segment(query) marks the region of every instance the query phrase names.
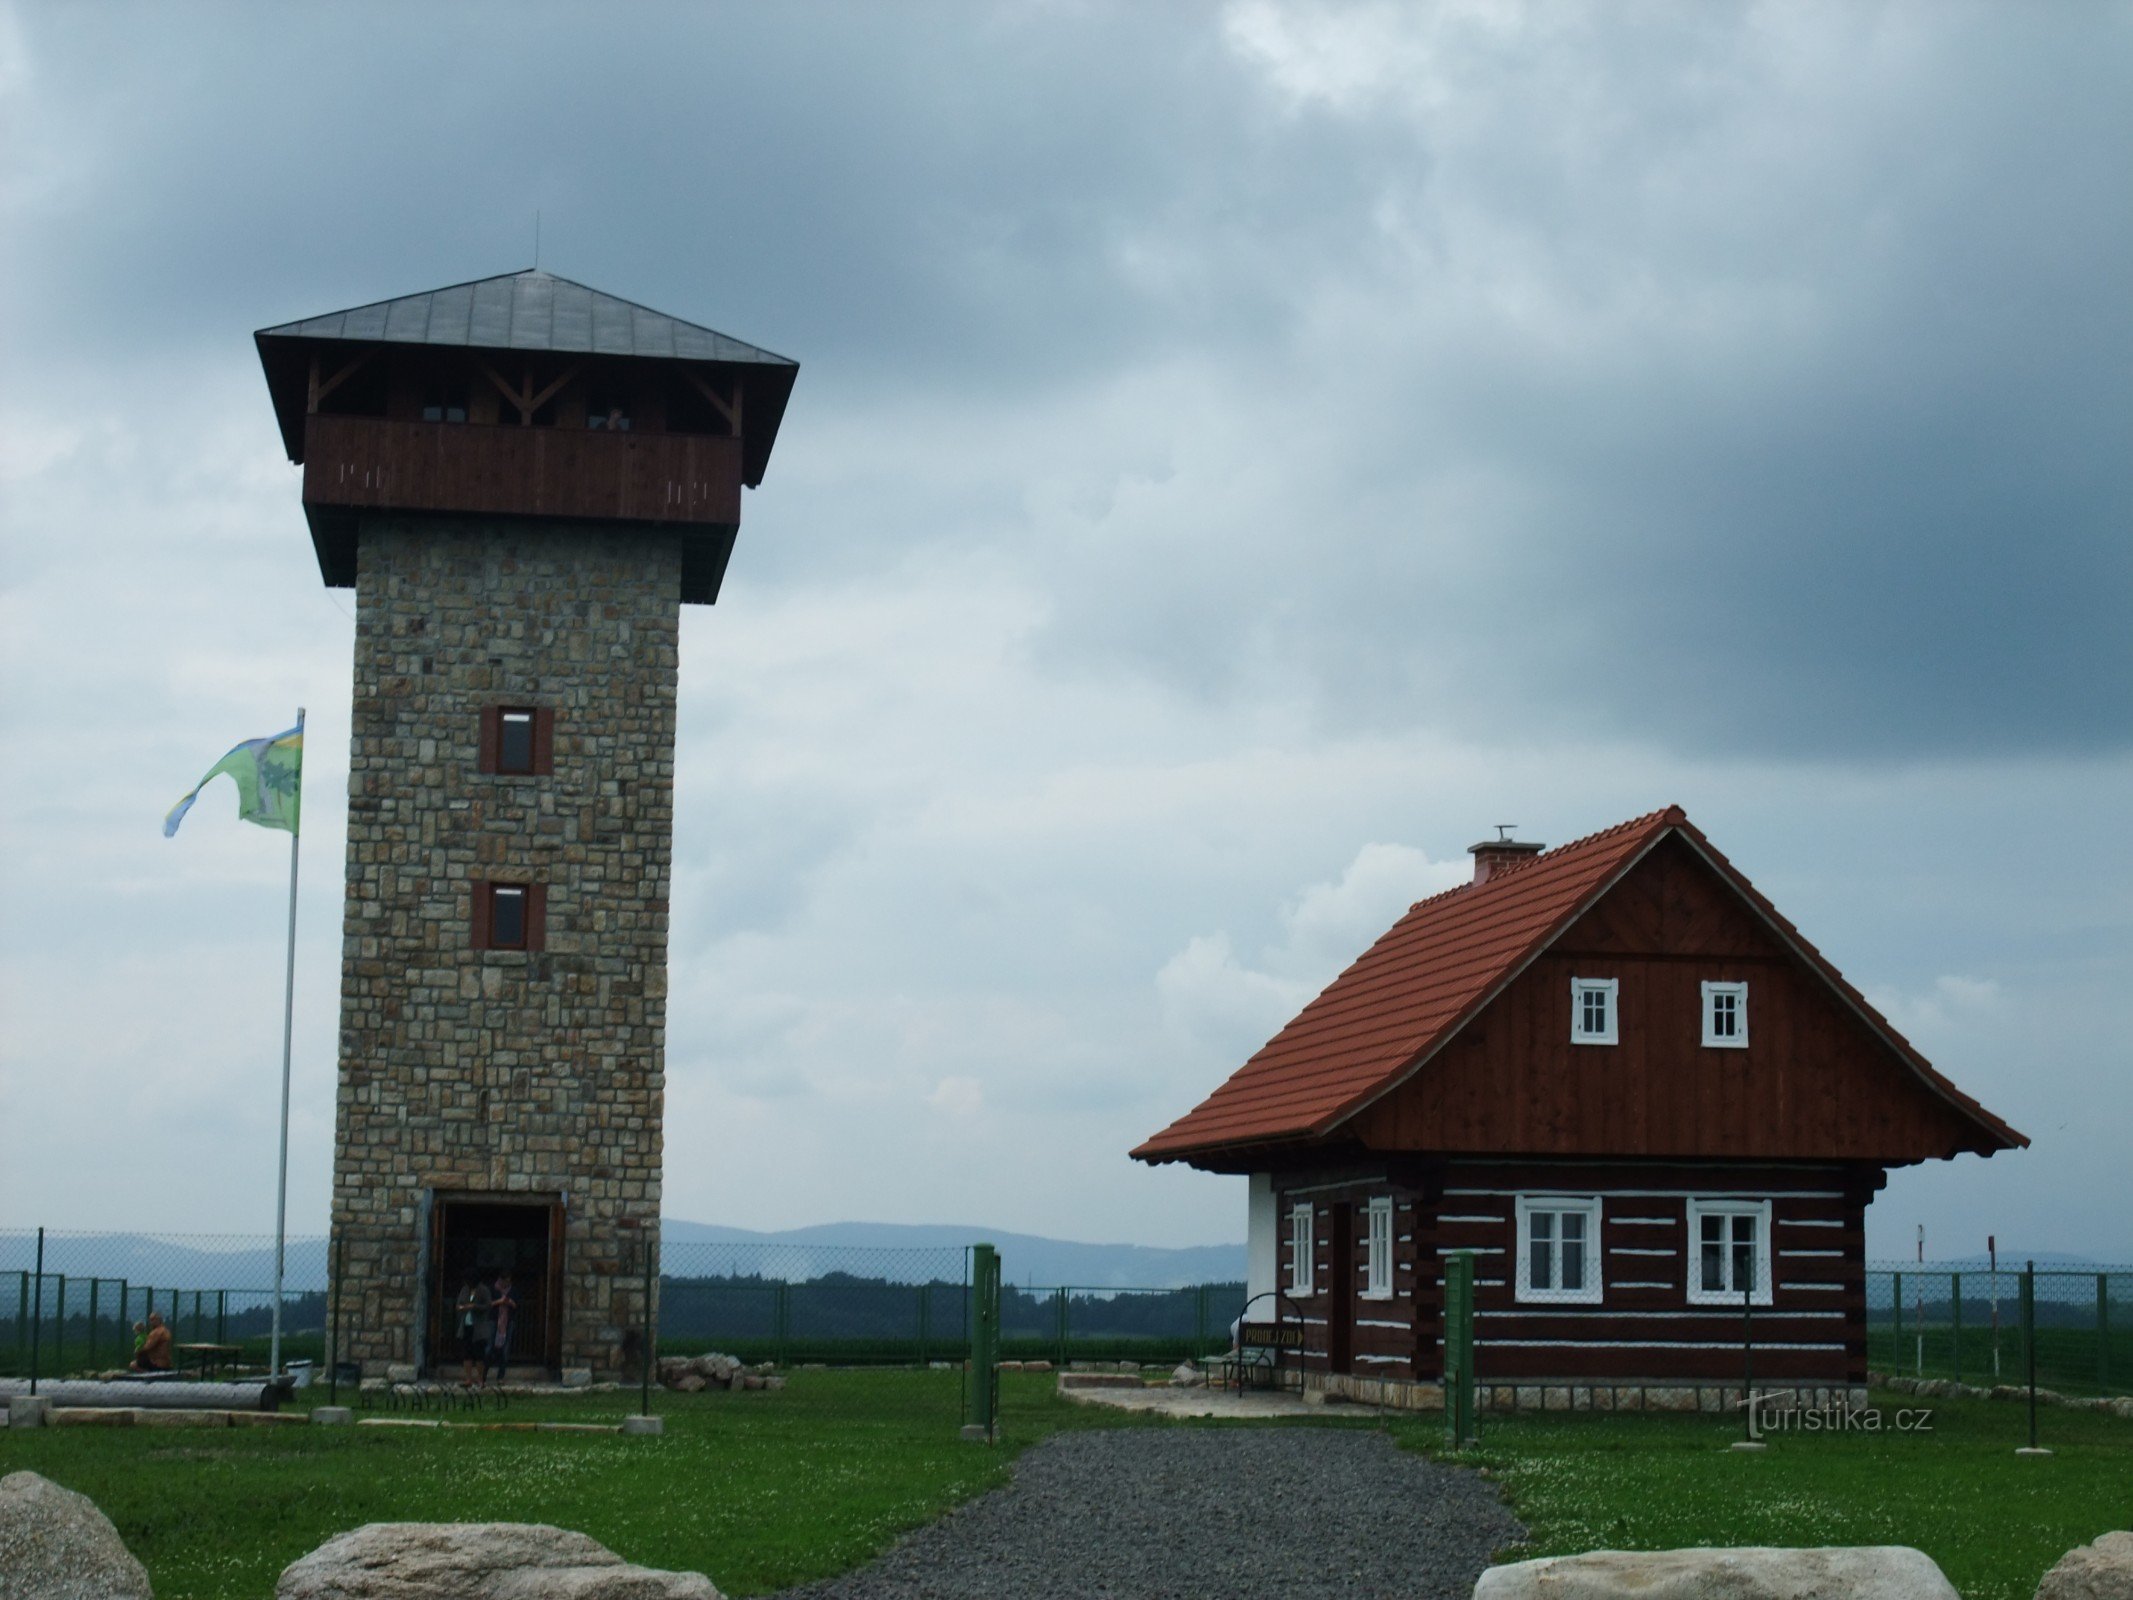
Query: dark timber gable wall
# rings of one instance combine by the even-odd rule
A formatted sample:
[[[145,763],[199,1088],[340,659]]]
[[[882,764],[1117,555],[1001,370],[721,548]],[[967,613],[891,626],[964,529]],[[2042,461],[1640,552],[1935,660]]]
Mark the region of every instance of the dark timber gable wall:
[[[1361,1113],[1346,1130],[1373,1148],[1405,1151],[1903,1162],[1977,1146],[1978,1131],[1916,1076],[1821,979],[1787,949],[1688,844],[1675,835],[1662,841],[1404,1084]],[[1619,1044],[1600,1046],[1570,1043],[1570,984],[1573,977],[1620,979]],[[1700,985],[1705,980],[1749,982],[1749,1045],[1744,1051],[1702,1047]]]

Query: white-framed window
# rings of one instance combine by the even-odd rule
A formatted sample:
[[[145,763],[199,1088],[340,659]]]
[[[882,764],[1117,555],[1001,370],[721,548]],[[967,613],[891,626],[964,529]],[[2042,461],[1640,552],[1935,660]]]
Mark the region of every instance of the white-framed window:
[[[1702,985],[1702,1044],[1707,1047],[1730,1048],[1746,1048],[1748,1044],[1748,986],[1746,982],[1720,982],[1704,981]]]
[[[1597,1304],[1602,1299],[1600,1233],[1602,1210],[1599,1196],[1519,1195],[1516,1200],[1517,1250],[1515,1295],[1518,1300]]]
[[[1746,1293],[1751,1305],[1770,1305],[1772,1296],[1771,1255],[1771,1202],[1766,1201],[1688,1199],[1687,1208],[1689,1243],[1688,1299],[1691,1304],[1738,1306]]]
[[[1289,1278],[1289,1293],[1293,1296],[1309,1296],[1314,1293],[1314,1248],[1313,1235],[1315,1216],[1314,1207],[1307,1203],[1294,1205],[1289,1212],[1289,1239],[1291,1256]]]
[[[1365,1263],[1364,1298],[1389,1299],[1393,1294],[1393,1204],[1389,1195],[1370,1199],[1365,1206]]]
[[[1571,981],[1571,1041],[1578,1044],[1615,1045],[1619,1042],[1618,1019],[1619,979],[1573,977]]]

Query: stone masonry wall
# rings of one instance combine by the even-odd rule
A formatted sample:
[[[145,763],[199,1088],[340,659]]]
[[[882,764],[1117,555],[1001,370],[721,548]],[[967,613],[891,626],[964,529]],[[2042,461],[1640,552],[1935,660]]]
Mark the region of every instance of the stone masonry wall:
[[[566,1196],[561,1364],[614,1372],[624,1365],[623,1336],[643,1322],[640,1240],[656,1229],[660,1201],[664,1044],[681,547],[675,531],[464,519],[379,517],[360,530],[333,1223],[344,1261],[337,1306],[346,1358],[377,1372],[390,1363],[450,1360],[457,1352],[424,1351],[428,1197],[447,1191]],[[547,884],[545,951],[471,949],[472,883],[486,878]],[[496,704],[554,708],[552,776],[497,776],[478,771],[481,709]]]

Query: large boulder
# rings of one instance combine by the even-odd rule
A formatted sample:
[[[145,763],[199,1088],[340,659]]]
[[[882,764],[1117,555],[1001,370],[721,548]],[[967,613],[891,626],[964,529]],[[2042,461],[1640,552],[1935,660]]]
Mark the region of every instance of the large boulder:
[[[2046,1573],[2036,1592],[2036,1600],[2133,1600],[2133,1532],[2120,1531],[2106,1533],[2093,1542],[2070,1551]]]
[[[1930,1558],[1913,1548],[1887,1546],[1843,1548],[1702,1548],[1647,1552],[1606,1551],[1522,1562],[1490,1569],[1475,1586],[1474,1600],[1612,1600],[1633,1595],[1639,1600],[1909,1600],[1958,1600],[1957,1592]]]
[[[286,1568],[277,1583],[276,1600],[721,1600],[716,1589],[704,1575],[655,1570],[629,1564],[586,1535],[545,1525],[500,1523],[373,1523],[336,1537]]]
[[[150,1600],[152,1592],[146,1571],[124,1545],[111,1521],[87,1498],[28,1470],[0,1476],[0,1595],[7,1600]]]

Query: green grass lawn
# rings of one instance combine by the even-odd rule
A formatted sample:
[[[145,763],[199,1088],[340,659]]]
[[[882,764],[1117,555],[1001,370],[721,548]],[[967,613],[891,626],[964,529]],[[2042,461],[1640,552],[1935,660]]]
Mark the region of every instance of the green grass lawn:
[[[2003,1403],[1943,1401],[1875,1394],[1889,1432],[1774,1436],[1760,1454],[1726,1449],[1739,1434],[1739,1419],[1663,1414],[1484,1416],[1482,1446],[1454,1456],[1444,1452],[1441,1425],[1402,1421],[1393,1425],[1401,1441],[1449,1460],[1472,1461],[1497,1477],[1534,1542],[1517,1556],[1560,1554],[1598,1548],[1656,1549],[1708,1544],[1789,1545],[1902,1544],[1924,1549],[1969,1600],[2029,1600],[2040,1577],[2064,1552],[2109,1530],[2133,1527],[2133,1427],[2121,1419],[2053,1408],[2040,1413],[2040,1441],[2057,1452],[2049,1459],[2016,1459],[2013,1451],[2026,1440],[2024,1408]],[[1930,1432],[1896,1432],[1892,1423],[1899,1407],[1932,1408]]]
[[[265,1600],[284,1566],[338,1532],[375,1520],[501,1520],[547,1522],[586,1532],[628,1559],[656,1567],[704,1571],[729,1595],[758,1594],[851,1568],[958,1502],[1002,1482],[1016,1449],[1060,1428],[1114,1425],[1125,1418],[1055,1400],[1046,1379],[1006,1377],[1001,1449],[959,1441],[959,1374],[947,1371],[795,1372],[783,1393],[654,1395],[667,1430],[662,1438],[398,1428],[119,1429],[73,1428],[0,1435],[0,1472],[31,1468],[95,1500],[148,1569],[159,1600]],[[635,1392],[514,1403],[500,1420],[613,1421],[636,1406]]]
[[[585,1531],[632,1561],[706,1572],[730,1595],[759,1594],[858,1565],[908,1530],[1002,1481],[1015,1451],[1060,1428],[1182,1425],[1056,1401],[1046,1375],[1003,1377],[1004,1446],[994,1450],[958,1440],[959,1376],[956,1372],[794,1372],[785,1392],[656,1397],[668,1431],[663,1438],[393,1428],[71,1429],[0,1435],[0,1472],[29,1467],[95,1499],[148,1567],[160,1600],[266,1600],[282,1567],[335,1533],[371,1520],[539,1520]],[[1530,1553],[1703,1544],[1904,1543],[1927,1550],[1971,1600],[2027,1600],[2040,1574],[2069,1547],[2133,1522],[2133,1428],[2119,1420],[2055,1409],[2042,1416],[2053,1459],[2016,1461],[2022,1409],[1984,1402],[1935,1402],[1932,1432],[1782,1436],[1758,1456],[1726,1451],[1735,1424],[1706,1416],[1554,1414],[1485,1418],[1485,1445],[1455,1458],[1489,1469],[1535,1534]],[[615,1420],[634,1407],[634,1392],[518,1403],[505,1419]],[[1442,1456],[1442,1432],[1433,1418],[1391,1421],[1399,1442]],[[1300,1425],[1387,1426],[1336,1412]],[[1877,1397],[1888,1413],[1911,1397]]]

